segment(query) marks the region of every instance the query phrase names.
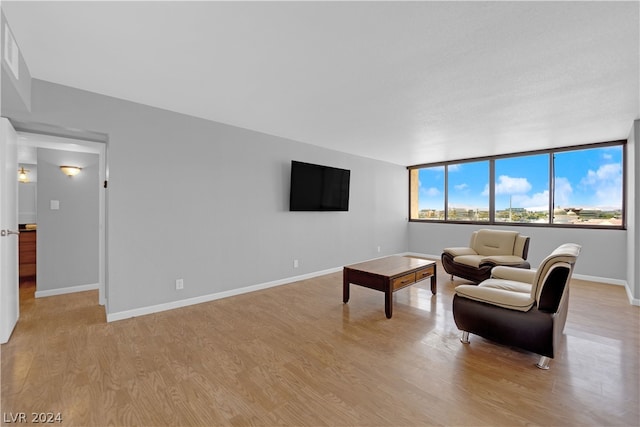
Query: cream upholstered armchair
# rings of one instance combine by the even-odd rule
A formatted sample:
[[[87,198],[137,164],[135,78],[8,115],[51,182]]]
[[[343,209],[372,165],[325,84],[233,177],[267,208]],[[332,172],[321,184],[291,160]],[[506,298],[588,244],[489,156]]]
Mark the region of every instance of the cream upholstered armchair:
[[[482,229],[472,233],[468,247],[455,247],[445,248],[441,256],[441,261],[446,272],[450,274],[453,281],[453,275],[478,283],[489,278],[493,267],[501,265],[528,269],[531,265],[526,261],[530,237],[520,235],[517,231]]]
[[[469,344],[469,332],[499,343],[518,347],[542,356],[536,366],[542,369],[548,369],[549,362],[554,356],[565,325],[568,308],[569,294],[569,283],[581,246],[573,243],[568,243],[560,246],[546,257],[536,271],[507,267],[495,267],[492,271],[492,277],[477,285],[461,285],[456,287],[453,302],[453,314],[456,325],[462,332],[461,342]]]

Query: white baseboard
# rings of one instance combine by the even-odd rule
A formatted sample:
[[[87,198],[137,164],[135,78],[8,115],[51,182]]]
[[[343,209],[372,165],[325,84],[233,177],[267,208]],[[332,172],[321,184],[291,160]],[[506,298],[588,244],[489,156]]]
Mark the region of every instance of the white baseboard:
[[[441,256],[439,255],[426,254],[422,253],[410,252],[404,252],[396,255],[403,256],[411,256],[425,258],[433,260],[440,260]]]
[[[324,275],[341,271],[343,266],[333,268],[297,276],[290,277],[273,281],[206,295],[175,301],[111,313],[107,313],[107,322],[112,322],[129,318],[146,315],[216,300],[279,286]],[[573,275],[578,279],[608,284],[625,286],[631,305],[640,305],[640,300],[632,298],[630,290],[626,281],[592,276],[580,275]],[[408,252],[396,254],[396,255],[421,257],[436,260],[440,260],[440,255],[436,255]],[[97,289],[99,285],[95,284],[93,289]]]
[[[629,303],[634,306],[640,306],[640,299],[634,298],[629,285],[627,281],[618,279],[606,278],[595,276],[584,275],[578,274],[572,274],[576,279],[600,283],[607,285],[622,286],[625,288],[626,293]]]
[[[572,277],[577,279],[582,280],[605,284],[619,286],[627,286],[627,282],[624,280],[608,278],[579,274],[573,273]]]
[[[175,301],[128,310],[121,311],[107,314],[107,322],[112,322],[125,319],[174,309],[216,300],[278,286],[312,278],[319,276],[342,271],[343,266],[333,268],[306,274],[254,285],[232,290]],[[395,254],[398,255],[413,255],[409,253]],[[416,256],[425,256],[420,254],[412,254]]]
[[[627,286],[625,286],[627,296],[631,305],[636,306],[640,306],[640,299],[638,298],[634,298],[629,287]]]
[[[207,302],[269,288],[291,283],[341,271],[343,267],[337,267],[329,269],[311,273],[263,283],[216,293],[160,304],[112,313],[107,313],[107,322],[111,322],[144,315],[165,311],[188,306]]]
[[[99,289],[99,283],[94,284],[80,285],[61,288],[54,289],[50,290],[36,291],[35,294],[35,298],[39,298],[52,296],[72,293]]]

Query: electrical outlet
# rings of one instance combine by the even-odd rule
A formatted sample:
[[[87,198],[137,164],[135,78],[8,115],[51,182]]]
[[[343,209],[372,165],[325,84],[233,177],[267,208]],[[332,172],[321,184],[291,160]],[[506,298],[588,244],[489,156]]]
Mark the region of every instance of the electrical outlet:
[[[296,258],[293,262],[293,266],[294,268],[298,268],[299,266],[299,262]]]
[[[184,288],[184,280],[182,279],[177,279],[175,282],[176,290],[180,290]]]

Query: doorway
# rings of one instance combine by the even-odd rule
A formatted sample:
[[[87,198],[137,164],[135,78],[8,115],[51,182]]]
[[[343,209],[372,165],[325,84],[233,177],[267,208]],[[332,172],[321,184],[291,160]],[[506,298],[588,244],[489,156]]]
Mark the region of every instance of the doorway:
[[[38,195],[38,181],[41,181],[40,187],[41,197],[36,197],[35,202],[19,200],[19,206],[37,206],[31,210],[27,209],[19,223],[32,228],[37,234],[37,247],[47,249],[51,255],[56,253],[51,248],[52,236],[70,246],[66,249],[60,248],[66,255],[73,256],[73,250],[79,250],[74,245],[73,239],[68,239],[64,236],[70,236],[68,229],[65,235],[62,215],[56,218],[56,214],[62,213],[65,208],[73,210],[73,214],[80,223],[91,223],[91,229],[96,231],[90,231],[92,242],[97,242],[97,248],[91,248],[91,262],[77,260],[77,270],[85,270],[95,264],[97,281],[92,279],[89,283],[74,283],[70,286],[47,286],[46,290],[38,286],[38,276],[47,270],[47,280],[57,274],[55,269],[64,270],[59,264],[64,263],[55,260],[47,266],[40,253],[36,252],[36,264],[42,260],[43,264],[36,267],[35,287],[34,291],[36,298],[94,289],[98,288],[98,303],[106,308],[108,291],[106,281],[106,198],[104,187],[106,180],[106,142],[99,142],[18,131],[18,165],[29,165],[37,172],[34,193]],[[72,202],[79,188],[75,188],[65,196],[57,196],[64,193],[62,188],[55,189],[55,181],[78,178],[64,176],[59,167],[67,164],[65,159],[77,159],[70,161],[81,168],[85,165],[85,174],[97,173],[97,179],[93,180],[89,189],[82,190],[91,192],[90,199],[97,198],[97,213],[93,210],[88,213],[83,211],[86,199]],[[49,221],[46,229],[39,230],[38,223],[44,221]],[[38,152],[47,158],[46,162],[38,162]],[[37,215],[31,215],[33,210],[41,213],[40,221]],[[47,177],[47,168],[56,170]],[[75,253],[80,257],[87,255],[81,251]],[[97,164],[93,164],[93,159],[97,159]],[[25,286],[34,286],[26,282]],[[81,183],[78,179],[73,184]],[[89,217],[97,214],[97,218]]]

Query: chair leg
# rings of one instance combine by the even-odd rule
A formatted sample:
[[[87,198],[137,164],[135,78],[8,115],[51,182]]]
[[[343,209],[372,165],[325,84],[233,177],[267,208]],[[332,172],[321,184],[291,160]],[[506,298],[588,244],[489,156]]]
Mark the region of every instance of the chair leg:
[[[467,331],[462,331],[462,335],[461,336],[460,341],[465,344],[469,344],[470,343],[469,338],[469,332]]]
[[[549,357],[545,356],[541,356],[537,364],[536,365],[539,369],[548,370],[549,368],[549,363],[551,359]]]

